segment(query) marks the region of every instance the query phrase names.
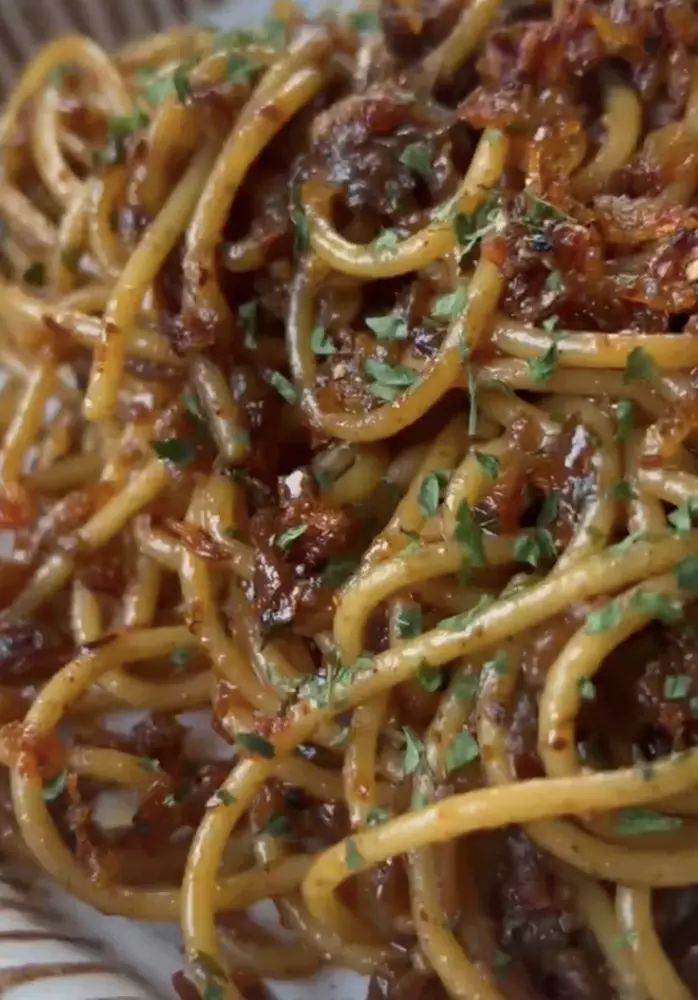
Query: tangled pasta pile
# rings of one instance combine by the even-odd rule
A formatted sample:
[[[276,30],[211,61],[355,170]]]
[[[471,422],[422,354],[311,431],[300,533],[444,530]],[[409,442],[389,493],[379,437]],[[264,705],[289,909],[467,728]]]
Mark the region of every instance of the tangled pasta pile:
[[[264,978],[306,977],[326,962],[366,973],[370,1000],[445,996],[474,1000],[687,1000],[698,994],[698,477],[698,9],[690,2],[384,0],[380,9],[314,20],[283,3],[259,30],[221,34],[187,28],[145,40],[111,56],[79,36],[55,40],[26,68],[1,117],[0,519],[6,552],[0,576],[0,757],[8,772],[3,841],[10,855],[27,853],[73,894],[104,911],[141,919],[181,921],[191,975],[203,1000],[252,996]],[[116,785],[136,799],[132,815],[107,824],[100,803]],[[289,936],[280,939],[245,912],[270,897]]]

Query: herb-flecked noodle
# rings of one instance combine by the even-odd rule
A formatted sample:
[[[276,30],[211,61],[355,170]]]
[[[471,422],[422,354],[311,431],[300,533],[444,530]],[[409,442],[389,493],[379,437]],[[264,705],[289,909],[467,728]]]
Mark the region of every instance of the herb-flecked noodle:
[[[262,995],[264,979],[305,979],[327,963],[367,975],[369,1000],[448,997],[473,1000],[687,1000],[698,995],[698,248],[698,7],[694,2],[383,0],[379,8],[310,18],[283,0],[258,29],[223,33],[184,27],[109,54],[81,36],[55,39],[24,70],[0,117],[0,519],[5,551],[0,576],[0,748],[4,852],[36,863],[71,893],[108,914],[182,924],[188,968],[173,984],[180,996],[222,1000]],[[106,822],[103,803],[118,788],[136,804],[129,816]],[[263,899],[273,900],[284,937],[246,912]]]

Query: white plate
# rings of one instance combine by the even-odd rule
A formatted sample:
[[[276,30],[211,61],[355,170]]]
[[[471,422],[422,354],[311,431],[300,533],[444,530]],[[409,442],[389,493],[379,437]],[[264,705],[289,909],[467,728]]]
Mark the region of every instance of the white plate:
[[[47,880],[6,868],[0,871],[0,996],[8,1000],[173,1000],[172,976],[184,967],[179,931],[175,927],[140,923],[102,915],[61,891]],[[59,0],[0,0],[0,29],[23,49],[31,48],[53,31],[66,31],[66,18],[61,16]],[[291,983],[269,983],[272,993],[281,1000],[359,1000],[365,996],[366,980],[355,973],[326,969],[310,980]],[[248,26],[260,20],[264,9],[243,0],[229,0],[219,7],[205,10],[205,21],[221,29]],[[69,0],[89,16],[94,32],[104,38],[110,27],[104,13],[107,3],[120,9],[120,16],[141,17],[137,9],[142,0]],[[3,42],[0,36],[0,85],[7,72],[16,72],[3,57]],[[49,17],[31,34],[36,13],[45,7]],[[318,0],[308,0],[307,8],[318,11],[327,5]],[[176,0],[154,0],[163,9],[176,6]],[[192,7],[192,0],[182,1]]]

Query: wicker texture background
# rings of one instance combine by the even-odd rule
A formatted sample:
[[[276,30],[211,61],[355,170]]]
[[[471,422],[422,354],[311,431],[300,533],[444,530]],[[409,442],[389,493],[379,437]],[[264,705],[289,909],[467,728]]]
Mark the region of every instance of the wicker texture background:
[[[61,34],[76,32],[89,34],[107,48],[112,48],[172,24],[197,22],[203,23],[223,5],[223,0],[0,0],[0,93],[6,93],[21,67],[38,47]],[[240,0],[240,5],[244,7],[247,0]]]

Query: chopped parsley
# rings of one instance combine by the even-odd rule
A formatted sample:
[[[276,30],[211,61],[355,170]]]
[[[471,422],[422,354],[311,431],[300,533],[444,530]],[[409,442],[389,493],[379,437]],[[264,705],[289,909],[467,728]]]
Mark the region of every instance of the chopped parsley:
[[[306,533],[308,526],[306,523],[289,528],[276,537],[276,546],[283,551],[288,551],[292,544]]]
[[[668,816],[652,810],[643,808],[627,808],[619,812],[616,823],[616,831],[623,836],[636,836],[646,834],[671,832],[680,829],[683,824],[682,819],[678,817]]]
[[[466,304],[468,293],[466,287],[461,284],[454,292],[445,294],[436,299],[431,311],[431,315],[436,318],[451,318],[459,315],[463,310]]]
[[[486,662],[483,667],[483,673],[501,678],[507,675],[509,667],[509,659],[507,653],[500,649],[493,659]]]
[[[258,68],[258,64],[246,56],[238,52],[231,52],[227,58],[225,72],[226,79],[230,82],[236,84],[248,84],[253,73]]]
[[[418,635],[422,632],[423,626],[423,619],[422,610],[420,606],[416,604],[407,604],[401,606],[395,618],[395,624],[396,630],[400,638],[410,638]]]
[[[249,733],[238,733],[236,736],[236,743],[241,747],[251,753],[266,759],[273,759],[275,756],[275,749],[272,743],[256,733],[247,732]]]
[[[681,674],[680,675],[668,676],[664,678],[663,692],[664,698],[668,701],[677,701],[685,699],[691,687],[691,678],[689,675]]]
[[[679,563],[676,569],[676,575],[679,586],[684,590],[693,591],[698,590],[698,556],[691,556]]]
[[[619,480],[611,485],[609,489],[609,497],[614,500],[621,501],[630,501],[634,496],[634,491],[632,485],[628,482],[624,480]]]
[[[390,817],[388,811],[380,807],[372,807],[367,815],[367,825],[372,826],[379,825],[387,821]]]
[[[528,534],[520,536],[514,541],[513,557],[518,561],[527,563],[536,568],[543,562],[554,561],[557,555],[555,544],[550,531],[544,528],[538,528]]]
[[[590,701],[594,701],[596,694],[596,687],[593,681],[588,678],[581,678],[577,685],[580,696],[583,700]]]
[[[128,116],[110,116],[107,121],[107,147],[97,158],[107,165],[112,165],[122,161],[124,157],[126,139],[149,124],[150,118],[139,110]]]
[[[351,26],[357,33],[372,33],[378,30],[380,26],[379,12],[371,10],[361,10],[351,14],[349,20]]]
[[[403,764],[403,768],[405,776],[412,774],[419,768],[424,750],[423,743],[417,736],[411,727],[403,727],[402,731],[405,739],[405,746]]]
[[[562,288],[563,281],[561,271],[554,269],[548,273],[544,284],[544,288],[546,291],[557,292]]]
[[[257,324],[258,304],[256,300],[251,300],[238,306],[238,315],[242,328],[244,336],[244,345],[246,349],[251,350],[255,349],[257,345]]]
[[[351,871],[358,871],[363,865],[363,859],[359,852],[353,839],[348,839],[346,842],[345,853],[345,860],[347,868]]]
[[[191,87],[188,75],[187,65],[182,62],[175,70],[172,77],[175,92],[179,101],[184,104],[191,93]]]
[[[168,439],[151,441],[151,446],[156,454],[161,460],[166,461],[179,466],[185,466],[189,464],[194,460],[196,453],[196,446],[194,442],[188,439],[180,438],[170,438]]]
[[[676,508],[673,512],[668,515],[668,520],[674,529],[679,533],[687,533],[691,531],[693,526],[693,518],[698,516],[698,497],[689,497],[687,501]]]
[[[474,212],[470,214],[458,213],[455,217],[453,223],[457,241],[462,248],[465,255],[471,252],[478,244],[496,225],[500,210],[500,195],[496,192],[490,191],[482,205]]]
[[[619,401],[616,408],[617,412],[617,423],[616,440],[622,443],[628,440],[632,431],[634,423],[634,403],[630,400],[625,399]]]
[[[269,383],[288,404],[293,405],[298,402],[298,394],[296,389],[292,382],[281,373],[277,371],[272,371],[268,379]]]
[[[430,693],[433,693],[439,690],[443,682],[443,673],[440,668],[432,667],[425,663],[418,670],[415,676],[415,680],[422,689]]]
[[[367,386],[368,391],[378,398],[391,403],[395,398],[419,380],[419,374],[413,369],[400,365],[392,365],[372,359],[368,359],[364,366],[366,374],[371,380]]]
[[[476,450],[474,453],[478,463],[488,477],[495,480],[499,474],[499,460],[494,456]]]
[[[559,356],[559,350],[556,343],[552,343],[545,353],[539,357],[531,359],[527,362],[527,369],[529,377],[535,382],[543,382],[549,380],[557,367]]]
[[[489,595],[483,593],[475,606],[468,611],[443,619],[438,623],[438,627],[450,631],[459,631],[467,627],[482,612],[493,603],[493,598]]]
[[[650,615],[666,624],[676,624],[683,616],[683,609],[681,603],[674,599],[663,594],[650,591],[637,591],[631,598],[629,604],[632,609]]]
[[[220,806],[227,806],[231,805],[236,801],[234,796],[225,789],[220,789],[209,798],[206,804],[207,808],[214,808]]]
[[[143,769],[152,772],[158,772],[161,768],[160,762],[158,759],[144,756],[138,758],[138,764]]]
[[[68,773],[65,768],[54,778],[44,784],[42,793],[44,801],[48,802],[52,802],[58,799],[63,794],[67,783]]]
[[[321,581],[323,586],[332,587],[337,587],[341,585],[354,573],[357,568],[358,562],[354,559],[330,559],[326,564],[321,574]]]
[[[588,614],[586,619],[585,630],[587,634],[598,634],[609,630],[618,626],[621,622],[623,613],[621,604],[616,600],[611,600],[603,607]]]
[[[421,512],[426,517],[434,515],[437,511],[440,503],[441,491],[447,480],[446,474],[438,471],[434,471],[425,476],[420,485],[418,493],[418,505]]]
[[[460,505],[456,514],[455,539],[465,550],[472,566],[481,567],[486,565],[482,528],[477,522],[469,505],[464,500]]]
[[[422,141],[418,141],[408,144],[400,155],[399,159],[401,163],[423,178],[428,180],[431,173],[432,166],[431,159],[431,153],[429,145]]]
[[[329,336],[326,331],[321,325],[317,325],[312,330],[310,343],[313,353],[317,356],[329,356],[335,353],[335,348]]]
[[[536,229],[548,222],[552,222],[556,223],[561,221],[570,220],[571,217],[566,213],[549,202],[535,195],[530,192],[526,192],[527,205],[527,209],[522,221],[530,227]]]
[[[275,813],[269,819],[259,830],[259,834],[277,837],[281,837],[287,835],[290,829],[289,819],[283,813]]]
[[[623,381],[627,384],[638,381],[645,381],[650,379],[655,375],[656,371],[655,364],[651,358],[643,348],[638,346],[633,349],[628,356],[623,375]]]
[[[170,655],[170,661],[175,669],[179,671],[184,670],[190,662],[193,654],[192,650],[186,647],[179,647],[174,649]]]
[[[308,221],[303,208],[302,202],[300,185],[296,183],[293,186],[291,192],[291,204],[290,217],[294,227],[294,253],[296,257],[302,256],[309,248],[310,243],[309,226]]]
[[[474,674],[462,674],[457,677],[452,688],[453,692],[458,700],[465,701],[470,701],[478,694],[480,680],[478,675]]]
[[[378,235],[374,240],[372,244],[373,250],[379,254],[391,252],[397,247],[400,237],[395,229],[387,228],[380,231]]]
[[[480,751],[477,742],[470,732],[465,730],[454,737],[447,749],[445,762],[447,773],[451,772],[458,769],[463,766],[476,760],[479,756]]]
[[[398,340],[405,340],[408,336],[408,326],[403,316],[393,313],[382,316],[378,316],[366,317],[365,323],[375,334],[378,339],[387,341]]]

